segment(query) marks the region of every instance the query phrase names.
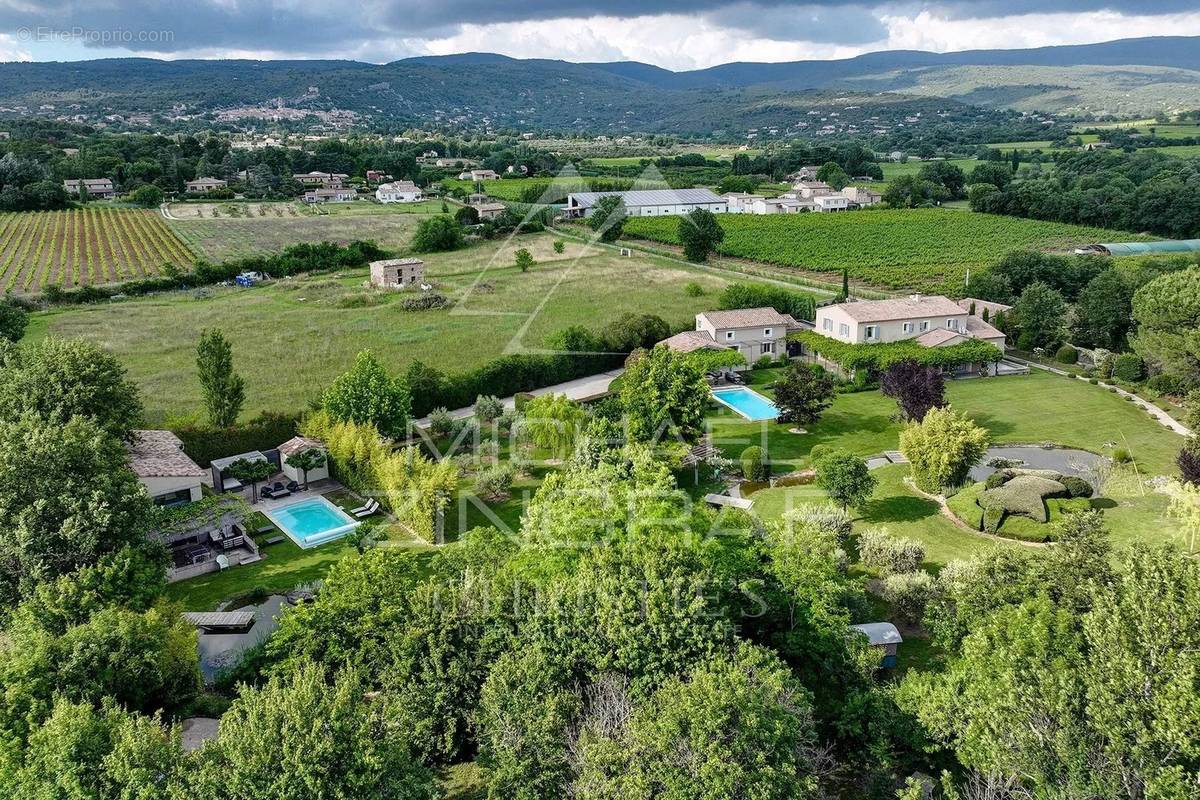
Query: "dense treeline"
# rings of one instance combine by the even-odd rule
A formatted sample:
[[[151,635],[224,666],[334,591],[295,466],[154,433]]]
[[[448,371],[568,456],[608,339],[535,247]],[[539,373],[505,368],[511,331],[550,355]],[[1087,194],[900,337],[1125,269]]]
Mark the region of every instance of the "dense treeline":
[[[971,181],[970,199],[972,210],[1089,225],[1127,231],[1150,232],[1174,238],[1200,238],[1200,160],[1175,158],[1154,152],[1129,153],[1101,151],[1068,153],[1056,156],[1054,171],[1013,179],[1004,185]]]

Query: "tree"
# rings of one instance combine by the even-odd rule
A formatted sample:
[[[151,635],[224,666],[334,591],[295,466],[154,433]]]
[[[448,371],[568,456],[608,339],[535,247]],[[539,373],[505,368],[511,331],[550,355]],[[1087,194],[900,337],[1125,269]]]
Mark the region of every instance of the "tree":
[[[320,669],[307,665],[288,678],[273,677],[260,689],[246,687],[221,720],[220,735],[204,748],[192,796],[286,800],[299,797],[355,798],[376,797],[403,800],[432,800],[438,796],[432,774],[414,759],[403,738],[387,726],[387,700],[374,704],[366,698],[361,676],[348,670],[329,683]]]
[[[639,348],[650,348],[671,335],[671,326],[658,315],[624,312],[605,327],[602,336],[606,348],[615,352],[629,353]]]
[[[327,458],[325,452],[317,448],[309,448],[292,454],[285,459],[285,464],[301,471],[304,487],[308,489],[308,472],[326,466]]]
[[[943,188],[951,199],[961,198],[966,180],[962,169],[950,162],[944,161],[930,161],[923,164],[918,173],[918,177],[921,181],[935,184]]]
[[[679,239],[683,246],[685,259],[695,263],[701,263],[707,260],[708,255],[716,249],[723,239],[725,233],[712,212],[697,208],[679,219],[678,230]]]
[[[421,221],[418,225],[413,237],[412,248],[415,252],[424,253],[456,250],[463,245],[463,238],[462,227],[451,217],[447,215],[438,215]]]
[[[250,483],[252,487],[252,500],[257,502],[257,484],[269,478],[277,471],[272,463],[264,459],[243,459],[234,460],[225,470],[228,474],[243,483]]]
[[[966,479],[968,471],[985,455],[988,444],[988,432],[974,423],[965,413],[955,411],[949,407],[931,408],[921,422],[912,422],[900,433],[900,450],[911,463],[911,474],[918,487],[927,492],[940,493],[944,487],[958,486]]]
[[[129,467],[127,451],[117,439],[101,430],[93,420],[76,416],[63,423],[46,421],[29,414],[0,422],[0,601],[7,602],[32,592],[36,585],[97,562],[101,557],[129,545],[144,546],[152,508],[143,488]]]
[[[1134,318],[1139,325],[1131,343],[1134,349],[1156,371],[1177,377],[1189,389],[1200,387],[1200,267],[1194,267],[1184,271],[1168,273],[1150,281],[1135,292],[1132,304]]]
[[[1010,304],[1013,298],[1012,288],[1006,276],[989,270],[973,270],[965,288],[965,294],[970,297],[1003,304]]]
[[[1013,176],[1012,168],[1005,162],[986,161],[981,163],[972,170],[968,183],[973,186],[979,184],[989,184],[1000,190],[1004,189],[1011,183]]]
[[[180,790],[190,762],[182,748],[179,729],[163,727],[159,719],[129,713],[106,701],[99,710],[89,703],[77,703],[57,698],[47,721],[30,735],[21,763],[6,765],[0,756],[0,788],[6,788],[10,797],[133,798],[140,800],[167,800]]]
[[[592,230],[597,232],[601,241],[610,243],[616,241],[622,234],[627,212],[623,199],[620,195],[615,194],[603,196],[596,202],[591,215],[588,219],[588,223]]]
[[[583,425],[586,416],[582,407],[564,394],[544,394],[534,398],[526,404],[522,416],[521,429],[537,447],[547,450],[560,457],[568,454],[574,446],[575,440]]]
[[[647,441],[676,428],[684,437],[692,437],[699,431],[710,392],[700,369],[684,355],[660,345],[645,351],[636,351],[630,358],[630,362],[622,378],[620,398],[630,435],[634,440]]]
[[[783,662],[768,649],[742,642],[731,654],[721,654],[700,662],[683,676],[671,678],[645,702],[633,706],[632,713],[600,713],[584,720],[578,744],[580,764],[575,796],[583,800],[620,797],[696,798],[707,800],[736,797],[775,800],[816,796],[817,788],[814,759],[815,741],[810,695]],[[619,708],[633,704],[618,697],[602,706]]]
[[[738,193],[751,193],[756,190],[758,182],[753,177],[743,174],[738,174],[735,168],[735,174],[727,176],[721,179],[716,188],[717,194]]]
[[[22,308],[10,302],[0,300],[0,340],[6,340],[12,342],[17,342],[23,337],[28,323],[28,313]]]
[[[514,264],[522,273],[526,272],[536,264],[535,260],[529,250],[525,248],[521,248],[516,251],[515,256]]]
[[[937,367],[921,365],[913,361],[900,361],[889,366],[881,376],[880,387],[883,394],[897,400],[903,420],[919,422],[923,420],[928,411],[945,405],[945,381],[941,370]]]
[[[822,165],[817,172],[816,179],[826,183],[837,192],[850,183],[850,177],[842,166],[836,162],[830,161]]]
[[[235,424],[245,399],[244,379],[233,370],[232,348],[219,329],[207,329],[202,332],[197,348],[197,367],[202,394],[211,425],[218,428],[229,428]]]
[[[775,386],[775,403],[781,410],[779,421],[804,425],[815,423],[821,415],[832,403],[835,393],[832,377],[818,366],[793,362]]]
[[[1013,310],[1019,330],[1018,347],[1024,350],[1031,350],[1035,348],[1055,348],[1062,340],[1066,310],[1066,305],[1061,294],[1049,285],[1040,281],[1036,281],[1026,287],[1016,302]]]
[[[331,417],[338,420],[373,424],[381,435],[392,437],[405,436],[411,410],[411,397],[406,383],[402,378],[389,376],[369,350],[359,352],[351,369],[334,380],[322,397],[324,407]]]
[[[13,420],[30,411],[46,420],[64,423],[75,415],[96,421],[101,428],[118,437],[128,440],[142,416],[142,406],[136,386],[127,378],[125,369],[115,357],[86,340],[50,337],[22,349],[0,347],[0,417]]]
[[[146,184],[136,189],[131,195],[131,200],[136,204],[144,208],[155,208],[162,204],[164,197],[163,190],[152,184]]]
[[[862,459],[845,450],[832,450],[820,456],[815,463],[817,484],[826,491],[830,498],[844,509],[852,507],[861,508],[872,496],[877,482]]]
[[[1117,269],[1109,269],[1099,274],[1088,283],[1080,293],[1076,303],[1073,328],[1073,342],[1086,347],[1102,347],[1109,350],[1118,351],[1124,348],[1128,331],[1132,323],[1132,289]]]
[[[1200,434],[1194,434],[1186,440],[1177,457],[1176,462],[1181,474],[1183,481],[1200,487]]]

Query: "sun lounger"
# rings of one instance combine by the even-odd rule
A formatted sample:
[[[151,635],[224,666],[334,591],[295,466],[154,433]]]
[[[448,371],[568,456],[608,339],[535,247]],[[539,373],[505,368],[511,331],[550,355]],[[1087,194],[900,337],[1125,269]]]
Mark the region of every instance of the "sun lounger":
[[[375,500],[368,500],[367,502],[360,506],[349,510],[348,513],[352,515],[356,515],[360,512],[365,511]]]
[[[263,545],[271,545],[283,542],[286,537],[282,535],[277,535],[265,539],[263,542]]]
[[[373,515],[375,513],[379,510],[379,502],[372,500],[361,510],[354,512],[354,516],[358,518],[362,518]]]

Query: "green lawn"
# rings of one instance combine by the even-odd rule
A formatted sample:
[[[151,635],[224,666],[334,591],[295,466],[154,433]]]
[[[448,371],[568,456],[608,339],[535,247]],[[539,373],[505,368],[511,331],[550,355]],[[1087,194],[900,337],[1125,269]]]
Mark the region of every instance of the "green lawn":
[[[263,409],[294,412],[305,407],[338,374],[347,369],[359,349],[371,348],[390,369],[401,370],[417,358],[452,373],[473,368],[505,352],[540,347],[548,335],[574,323],[597,329],[627,311],[659,314],[676,326],[692,328],[694,313],[715,307],[720,289],[740,277],[686,266],[639,252],[630,258],[569,240],[562,256],[553,252],[554,235],[548,233],[480,243],[459,251],[426,255],[427,273],[456,304],[451,310],[402,311],[399,293],[377,295],[363,290],[367,270],[293,279],[251,288],[215,287],[202,293],[175,292],[116,303],[64,308],[33,315],[28,335],[32,340],[50,333],[92,339],[119,356],[142,391],[151,425],[161,424],[166,417],[199,414],[201,405],[194,350],[202,328],[218,327],[233,344],[235,364],[248,383],[244,417]],[[530,249],[538,264],[525,274],[512,266],[516,248]],[[684,291],[692,281],[707,291],[695,298]],[[357,217],[367,222],[383,217]]]
[[[1166,517],[1166,499],[1144,484],[1149,475],[1175,473],[1174,460],[1183,438],[1164,428],[1137,407],[1098,387],[1042,372],[1026,376],[951,381],[946,389],[949,401],[992,432],[993,444],[1055,443],[1096,452],[1111,452],[1110,441],[1129,449],[1136,458],[1139,472],[1114,479],[1106,486],[1105,497],[1115,505],[1104,510],[1116,544],[1173,541],[1178,524]],[[893,418],[896,404],[876,391],[839,395],[820,420],[801,436],[787,432],[791,425],[747,422],[723,408],[711,412],[709,420],[714,442],[732,459],[751,443],[766,447],[776,474],[810,466],[809,450],[816,444],[844,448],[864,457],[898,448],[899,425]],[[993,541],[962,529],[941,514],[936,503],[921,497],[902,483],[908,468],[895,464],[875,471],[881,483],[870,505],[861,511],[859,525],[882,526],[924,542],[931,564],[968,556],[982,547],[997,546]],[[824,498],[815,486],[767,489],[754,494],[756,512],[765,519],[777,518],[786,508]],[[776,379],[778,370],[752,371],[751,384],[764,395],[773,395],[766,385]]]

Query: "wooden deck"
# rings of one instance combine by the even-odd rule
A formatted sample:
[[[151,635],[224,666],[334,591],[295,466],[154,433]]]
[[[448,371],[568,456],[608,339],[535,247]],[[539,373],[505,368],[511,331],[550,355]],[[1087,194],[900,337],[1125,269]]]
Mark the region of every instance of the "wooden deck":
[[[705,496],[705,502],[711,505],[719,507],[729,507],[747,510],[753,506],[753,500],[721,494],[710,493]]]
[[[182,614],[183,619],[198,628],[210,631],[233,631],[247,629],[253,625],[255,615],[250,611],[235,611],[233,612],[186,612]]]

